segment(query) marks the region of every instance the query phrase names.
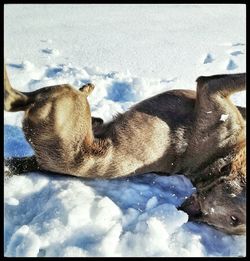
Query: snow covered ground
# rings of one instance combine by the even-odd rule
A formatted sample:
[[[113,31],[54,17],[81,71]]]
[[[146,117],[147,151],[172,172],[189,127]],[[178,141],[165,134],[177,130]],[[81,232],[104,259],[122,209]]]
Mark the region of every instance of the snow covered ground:
[[[105,121],[110,120],[115,113],[124,111],[133,104],[145,98],[166,90],[177,88],[195,89],[195,79],[201,75],[246,72],[246,5],[45,5],[11,5],[4,6],[4,27],[5,61],[11,82],[19,90],[28,91],[59,83],[72,83],[76,88],[88,82],[94,83],[96,88],[89,98],[93,116],[102,117]],[[139,176],[108,181],[95,179],[89,180],[36,173],[4,179],[4,201],[5,205],[4,222],[4,246],[5,256],[246,256],[246,236],[229,236],[206,225],[189,222],[187,214],[176,209],[195,189],[187,178],[181,175],[166,177],[150,173]],[[32,155],[34,153],[25,140],[21,128],[22,112],[10,113],[4,112],[4,157]],[[237,105],[246,106],[245,91],[231,97]]]

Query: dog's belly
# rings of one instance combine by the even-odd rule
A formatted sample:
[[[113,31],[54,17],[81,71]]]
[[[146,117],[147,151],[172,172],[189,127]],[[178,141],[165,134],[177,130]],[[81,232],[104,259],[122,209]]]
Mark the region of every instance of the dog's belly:
[[[186,144],[183,143],[183,139],[177,141],[173,139],[173,131],[167,123],[167,122],[155,116],[136,111],[133,115],[129,115],[129,121],[122,121],[122,127],[120,126],[116,131],[116,135],[119,142],[115,145],[114,150],[116,161],[120,162],[119,166],[116,166],[116,170],[118,167],[119,176],[143,173],[154,171],[170,173],[175,172],[177,159],[178,155],[176,153],[176,147],[178,147],[180,151],[184,151]],[[134,124],[129,124],[131,120]],[[181,144],[176,145],[176,141]]]
[[[109,134],[112,133],[112,138],[114,146],[115,163],[111,163],[110,168],[108,172],[112,172],[112,176],[123,176],[154,171],[170,173],[176,173],[181,169],[180,158],[186,150],[188,145],[188,138],[187,136],[188,130],[193,120],[194,98],[194,93],[180,93],[184,96],[178,96],[179,92],[164,93],[139,103],[122,115],[118,116],[113,122],[104,126],[103,138],[106,136],[105,132]]]

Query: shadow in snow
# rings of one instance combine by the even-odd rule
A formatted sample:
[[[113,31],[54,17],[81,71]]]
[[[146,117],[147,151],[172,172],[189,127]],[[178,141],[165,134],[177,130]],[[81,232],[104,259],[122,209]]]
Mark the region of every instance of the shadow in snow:
[[[24,135],[22,129],[18,127],[9,125],[4,125],[4,156],[5,158],[10,157],[19,157],[30,156],[34,155],[34,152],[32,148],[26,140]]]
[[[9,63],[11,64],[7,64],[8,66],[14,68],[19,69],[23,69],[24,67],[24,65],[22,64],[15,64]]]
[[[115,82],[109,87],[108,91],[108,95],[107,99],[109,99],[115,102],[120,102],[135,101],[136,99],[136,92],[133,87],[133,86],[127,83],[121,82]]]

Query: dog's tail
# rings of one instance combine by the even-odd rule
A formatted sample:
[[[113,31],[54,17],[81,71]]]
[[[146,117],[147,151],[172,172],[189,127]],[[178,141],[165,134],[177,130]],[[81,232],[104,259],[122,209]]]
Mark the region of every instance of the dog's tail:
[[[21,111],[23,111],[27,109],[32,102],[32,100],[30,96],[29,98],[26,94],[16,90],[11,86],[7,73],[5,65],[4,66],[4,110],[12,112]]]

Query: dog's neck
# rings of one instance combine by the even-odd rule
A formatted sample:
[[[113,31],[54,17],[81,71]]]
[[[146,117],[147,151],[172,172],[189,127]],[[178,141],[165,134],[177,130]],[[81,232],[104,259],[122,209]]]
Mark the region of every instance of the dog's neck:
[[[246,175],[245,171],[246,167],[246,146],[245,142],[243,142],[238,144],[238,146],[227,149],[228,153],[220,157],[216,160],[209,164],[203,169],[199,169],[193,172],[189,177],[192,181],[193,184],[197,187],[204,187],[208,184],[213,184],[213,182],[224,178],[235,179],[238,175],[243,181],[246,179]]]

